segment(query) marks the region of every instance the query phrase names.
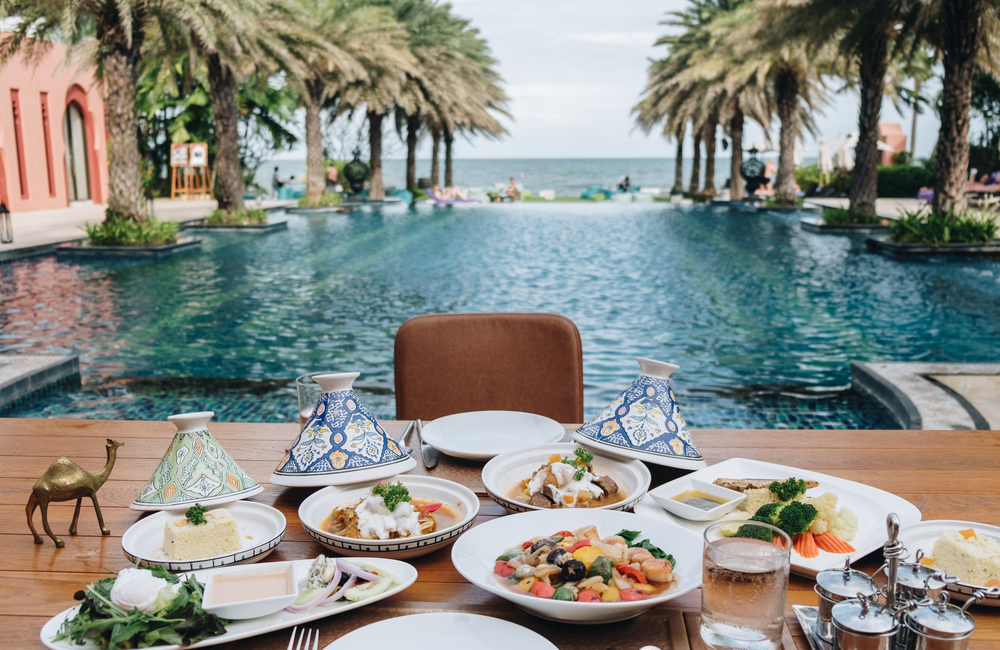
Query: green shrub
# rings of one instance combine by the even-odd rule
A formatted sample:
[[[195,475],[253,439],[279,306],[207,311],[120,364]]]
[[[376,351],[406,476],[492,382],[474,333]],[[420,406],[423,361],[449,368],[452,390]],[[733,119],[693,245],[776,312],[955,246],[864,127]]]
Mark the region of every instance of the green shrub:
[[[819,184],[820,180],[820,176],[817,164],[812,164],[814,165],[803,166],[796,169],[795,174],[796,181],[800,187],[805,188],[811,183]]]
[[[208,224],[217,225],[239,225],[262,224],[267,223],[267,214],[264,210],[256,209],[246,209],[240,212],[231,212],[220,209],[215,209],[206,220]]]
[[[986,244],[995,239],[999,228],[995,215],[989,214],[986,210],[976,211],[969,210],[962,213],[950,212],[946,214],[934,212],[926,209],[911,211],[903,211],[899,219],[890,223],[888,233],[894,241],[905,243],[916,243],[937,245],[951,243],[969,243]]]
[[[907,151],[900,151],[893,154],[891,158],[893,165],[909,166],[913,164],[912,155]]]
[[[795,203],[791,204],[780,202],[775,197],[767,197],[762,200],[762,205],[766,207],[790,207],[793,205],[800,207],[804,205],[805,199],[801,197],[796,198]]]
[[[873,216],[858,210],[839,208],[825,207],[823,210],[823,220],[825,224],[830,225],[876,224],[880,224],[882,220],[878,216]]]
[[[326,192],[318,200],[310,200],[305,197],[298,199],[298,203],[299,207],[327,207],[339,205],[341,202],[341,195],[337,193],[332,193]]]
[[[915,198],[921,187],[932,186],[934,181],[934,172],[924,166],[899,165],[895,166],[879,166],[877,182],[877,196],[889,198]]]
[[[153,246],[176,243],[178,223],[151,219],[140,221],[107,211],[104,221],[96,224],[86,223],[83,226],[91,245],[106,246]]]

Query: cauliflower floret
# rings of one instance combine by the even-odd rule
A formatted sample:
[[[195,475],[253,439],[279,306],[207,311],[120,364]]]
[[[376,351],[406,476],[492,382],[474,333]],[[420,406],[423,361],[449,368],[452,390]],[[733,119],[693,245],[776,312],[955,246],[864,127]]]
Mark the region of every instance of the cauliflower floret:
[[[761,506],[770,503],[776,503],[780,500],[767,488],[757,488],[755,489],[748,489],[744,491],[746,498],[737,508],[738,511],[746,512],[753,516]]]
[[[815,535],[829,532],[845,542],[850,542],[858,531],[859,525],[857,516],[851,509],[844,507],[837,509],[838,497],[834,493],[828,492],[818,497],[805,499],[806,503],[812,504],[818,510],[818,515],[810,527],[810,531]]]

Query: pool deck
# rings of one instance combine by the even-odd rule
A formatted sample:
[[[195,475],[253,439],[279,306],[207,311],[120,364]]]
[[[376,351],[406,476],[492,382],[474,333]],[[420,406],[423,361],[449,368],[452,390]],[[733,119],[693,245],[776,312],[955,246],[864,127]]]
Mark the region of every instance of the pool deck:
[[[872,396],[886,406],[906,429],[941,430],[981,430],[1000,429],[1000,363],[851,362],[852,385],[855,389]]]
[[[0,244],[0,262],[51,252],[58,244],[79,241],[86,237],[82,228],[85,222],[98,222],[103,219],[106,206],[102,204],[82,203],[62,209],[12,213],[14,242],[10,244]],[[153,203],[153,215],[159,219],[180,222],[196,221],[207,217],[217,206],[216,201],[155,199]],[[248,207],[271,209],[294,205],[293,201],[266,200],[261,202],[247,202]]]
[[[48,389],[74,379],[79,379],[79,357],[75,355],[26,355],[6,354],[0,356],[0,409],[24,399],[30,399]]]
[[[901,210],[914,211],[926,206],[928,203],[911,199],[887,198],[880,198],[876,200],[876,214],[880,217],[890,219],[898,219]],[[807,198],[805,203],[823,207],[830,207],[847,208],[849,204],[849,199],[845,198]]]

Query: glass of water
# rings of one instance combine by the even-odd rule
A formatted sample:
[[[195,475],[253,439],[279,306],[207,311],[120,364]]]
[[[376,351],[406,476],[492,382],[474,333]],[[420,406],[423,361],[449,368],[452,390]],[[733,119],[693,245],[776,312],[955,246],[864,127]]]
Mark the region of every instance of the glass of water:
[[[779,529],[766,523],[725,521],[709,525],[704,534],[703,577],[701,619],[701,637],[709,647],[720,649],[777,650],[781,647],[790,567],[791,538]],[[740,531],[740,537],[732,536],[734,529]]]
[[[313,378],[318,375],[330,374],[334,371],[320,371],[301,375],[296,378],[296,383],[300,425],[300,430],[307,423],[322,393],[320,386]]]

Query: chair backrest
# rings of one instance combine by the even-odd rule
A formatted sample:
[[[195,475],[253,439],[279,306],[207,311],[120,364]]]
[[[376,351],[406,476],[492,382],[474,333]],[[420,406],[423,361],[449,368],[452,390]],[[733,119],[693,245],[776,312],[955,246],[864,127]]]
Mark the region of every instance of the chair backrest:
[[[396,334],[394,360],[396,417],[401,420],[422,419],[429,420],[455,413],[480,410],[509,410],[529,412],[549,417],[564,423],[577,423],[583,420],[583,376],[581,339],[575,324],[569,319],[558,314],[506,313],[433,314],[414,317],[403,324]]]

